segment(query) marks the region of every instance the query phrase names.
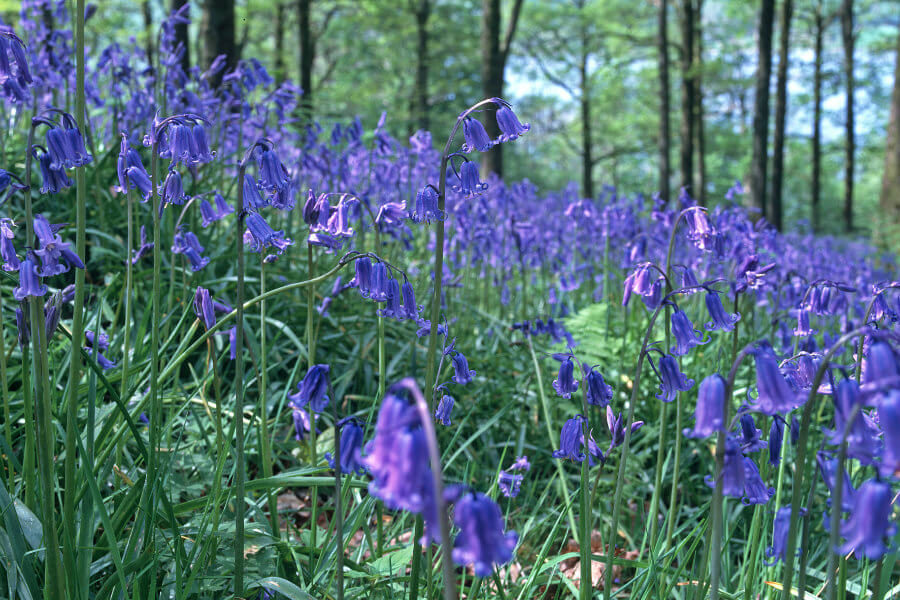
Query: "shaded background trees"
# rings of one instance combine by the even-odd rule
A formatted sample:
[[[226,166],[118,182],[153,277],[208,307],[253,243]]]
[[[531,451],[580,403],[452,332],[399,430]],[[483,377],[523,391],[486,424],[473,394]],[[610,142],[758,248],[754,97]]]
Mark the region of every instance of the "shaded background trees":
[[[184,64],[204,68],[220,53],[234,63],[242,56],[260,57],[278,82],[288,79],[308,92],[302,105],[307,116],[326,126],[359,116],[369,129],[386,110],[388,129],[399,136],[430,128],[438,145],[463,105],[485,96],[506,96],[533,125],[529,143],[486,154],[484,168],[513,180],[527,177],[542,188],[559,188],[574,180],[586,196],[595,196],[608,184],[626,191],[675,197],[681,185],[706,205],[719,204],[735,180],[745,181],[750,193],[735,200],[754,204],[768,220],[785,229],[804,223],[824,231],[873,231],[878,210],[900,219],[898,92],[895,86],[900,7],[898,0],[757,0],[752,3],[722,0],[416,0],[195,0],[190,7],[191,24],[176,30],[185,47]],[[157,52],[155,34],[163,14],[182,5],[186,0],[107,0],[94,17],[109,27],[91,27],[94,37],[128,28],[149,53]],[[14,23],[19,2],[0,0],[0,15]]]

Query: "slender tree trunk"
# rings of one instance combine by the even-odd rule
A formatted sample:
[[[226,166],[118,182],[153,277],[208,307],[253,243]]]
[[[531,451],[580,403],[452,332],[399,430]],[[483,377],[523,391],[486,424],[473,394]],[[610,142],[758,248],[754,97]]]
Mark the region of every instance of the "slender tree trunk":
[[[582,130],[583,168],[582,183],[584,198],[594,198],[593,172],[594,160],[592,154],[592,130],[591,101],[587,69],[588,56],[583,47],[580,65],[581,108]]]
[[[702,6],[703,0],[696,0],[697,4],[694,11],[695,23],[695,29],[694,33],[695,45],[693,60],[693,73],[695,84],[695,101],[694,99],[696,150],[697,162],[696,183],[693,195],[700,205],[705,205],[705,194],[706,174],[705,149],[704,116],[702,83],[703,63]]]
[[[670,93],[669,70],[668,41],[668,0],[661,0],[658,15],[658,52],[660,103],[659,142],[659,158],[660,164],[659,183],[660,197],[667,202],[670,198],[670,178],[671,174],[670,153],[671,140],[670,123]]]
[[[854,57],[853,0],[843,0],[841,14],[841,26],[845,60],[846,96],[846,115],[845,124],[846,146],[844,193],[844,207],[843,214],[845,231],[850,232],[853,227],[853,193],[855,158],[854,119]]]
[[[813,92],[814,99],[813,116],[812,148],[811,219],[813,231],[818,231],[820,227],[820,213],[821,191],[820,185],[821,169],[821,124],[822,102],[822,83],[823,43],[825,24],[822,12],[822,0],[818,0],[815,15],[815,46]]]
[[[146,50],[148,65],[153,66],[154,62],[154,50],[155,36],[153,24],[151,4],[149,0],[142,0],[142,10],[146,39],[145,52]]]
[[[429,40],[428,23],[431,11],[430,0],[418,0],[415,11],[417,37],[416,70],[415,88],[413,98],[413,121],[417,123],[418,129],[429,130],[428,70],[429,58],[428,44]]]
[[[497,97],[503,98],[505,68],[520,13],[523,0],[514,0],[510,16],[502,42],[500,36],[502,28],[501,0],[483,0],[481,32],[482,78],[482,88],[484,98]],[[502,178],[503,172],[503,144],[498,144],[483,155],[482,163],[483,177],[493,172]],[[495,139],[500,132],[493,118],[488,118],[485,124],[488,134]],[[493,117],[491,109],[488,117]]]
[[[774,23],[774,8],[775,0],[761,0],[761,9],[758,32],[758,61],[756,79],[756,90],[753,121],[753,152],[750,177],[750,193],[752,204],[762,212],[762,216],[766,217],[766,196],[769,113],[769,91],[772,57],[772,39]]]
[[[220,85],[223,73],[233,69],[237,66],[238,56],[236,41],[236,31],[235,8],[234,0],[205,0],[203,14],[201,20],[201,33],[204,43],[204,50],[203,65],[205,69],[220,55],[226,55],[225,69],[213,77],[210,83],[214,88]]]
[[[692,187],[693,171],[693,147],[695,120],[694,100],[696,96],[694,88],[695,81],[692,73],[694,44],[694,28],[695,22],[693,0],[684,0],[681,18],[682,36],[681,70],[682,80],[681,109],[682,116],[681,129],[681,186],[688,189]]]
[[[278,85],[282,84],[286,78],[284,55],[284,35],[285,31],[286,7],[284,2],[278,2],[276,6],[276,13],[274,49],[274,71],[275,79]]]
[[[175,25],[175,32],[176,48],[179,44],[183,49],[183,53],[181,59],[181,66],[185,73],[189,72],[191,64],[190,55],[189,27],[188,23],[179,23]],[[189,0],[171,0],[171,12],[173,13],[177,11],[187,4]]]
[[[297,0],[298,27],[299,41],[298,47],[299,53],[299,84],[302,90],[301,111],[305,120],[312,121],[313,107],[312,71],[314,59],[315,46],[310,27],[310,16],[312,0]]]
[[[897,52],[893,89],[887,135],[885,164],[880,195],[880,204],[890,223],[896,227],[900,217],[900,35],[898,35]]]
[[[775,120],[775,128],[773,142],[773,152],[771,202],[769,214],[773,225],[780,231],[783,227],[783,184],[784,162],[785,128],[787,105],[787,87],[789,52],[789,41],[792,12],[792,0],[783,0],[779,23],[780,35],[779,60],[777,74]]]

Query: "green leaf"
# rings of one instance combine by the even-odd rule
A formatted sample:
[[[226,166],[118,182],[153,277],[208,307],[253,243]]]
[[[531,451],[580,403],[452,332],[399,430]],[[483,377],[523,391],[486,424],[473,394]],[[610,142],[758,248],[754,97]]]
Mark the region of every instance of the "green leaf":
[[[270,591],[277,592],[292,600],[315,600],[314,598],[294,584],[284,579],[277,577],[268,577],[259,580],[251,584],[250,588],[262,587]]]
[[[413,546],[409,545],[399,550],[385,554],[381,557],[370,562],[367,565],[372,575],[383,577],[388,577],[392,575],[397,574],[399,569],[402,569],[411,562],[413,553]]]

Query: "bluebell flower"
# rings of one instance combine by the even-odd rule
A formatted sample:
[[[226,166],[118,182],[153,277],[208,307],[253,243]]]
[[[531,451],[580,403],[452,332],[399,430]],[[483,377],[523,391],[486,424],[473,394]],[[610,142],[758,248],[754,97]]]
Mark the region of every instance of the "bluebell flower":
[[[191,128],[191,157],[194,164],[203,164],[211,162],[215,158],[215,153],[210,151],[205,128],[201,121]]]
[[[399,283],[396,278],[391,278],[388,282],[386,303],[385,307],[379,310],[379,314],[384,317],[391,318],[395,318],[399,320],[403,320],[402,301],[401,291]]]
[[[719,330],[724,331],[732,331],[735,325],[741,318],[740,314],[736,313],[727,313],[723,306],[718,292],[714,290],[708,290],[705,296],[705,303],[710,316],[712,320],[706,323],[705,327],[709,331]]]
[[[473,565],[475,574],[480,577],[490,576],[494,571],[495,565],[502,565],[511,561],[519,536],[513,531],[505,532],[502,514],[498,505],[484,494],[472,492],[463,494],[456,502],[453,513],[454,524],[461,530],[455,540],[452,555],[454,562],[461,565]]]
[[[40,275],[45,277],[65,273],[72,267],[84,269],[84,264],[67,242],[63,242],[61,238],[56,232],[58,228],[51,225],[44,216],[39,214],[34,217],[33,223],[35,237],[40,247],[35,251],[35,255],[39,257],[41,261]],[[64,263],[59,263],[61,258]]]
[[[569,399],[574,392],[579,388],[579,383],[574,376],[574,362],[571,357],[567,357],[560,365],[557,378],[552,383],[554,389],[560,397]]]
[[[679,391],[688,391],[694,384],[694,379],[688,379],[680,370],[676,359],[669,355],[662,355],[659,359],[658,372],[660,379],[659,392],[655,397],[664,402],[670,402],[674,400]]]
[[[163,206],[167,204],[174,204],[179,205],[183,204],[188,198],[184,191],[182,178],[180,174],[177,170],[170,170],[165,179],[162,189],[158,192],[162,198]]]
[[[13,242],[15,235],[11,228],[15,225],[10,218],[2,218],[0,221],[0,259],[2,259],[2,270],[10,272],[19,270],[20,263]]]
[[[42,178],[42,185],[40,189],[41,193],[49,193],[54,194],[73,185],[72,181],[65,172],[64,169],[53,167],[51,163],[51,158],[48,153],[43,152],[38,155],[38,160]]]
[[[292,419],[295,431],[295,439],[298,441],[304,441],[311,430],[312,425],[309,412],[292,401],[290,401],[289,406],[292,410]],[[313,415],[314,419],[317,415]]]
[[[797,310],[798,325],[793,331],[793,335],[803,337],[813,335],[818,332],[810,326],[809,310],[801,308]]]
[[[328,233],[317,231],[309,234],[307,238],[308,244],[322,248],[326,250],[338,250],[342,248],[344,242]]]
[[[876,387],[880,382],[887,381],[894,381],[898,376],[898,365],[896,356],[890,345],[881,341],[875,341],[870,345],[863,364],[863,380],[866,388]]]
[[[148,174],[141,168],[132,166],[127,168],[126,173],[126,178],[130,186],[137,189],[142,202],[146,202],[152,194],[152,182]]]
[[[716,432],[724,431],[725,427],[723,419],[723,414],[725,403],[725,381],[719,374],[715,373],[706,377],[699,386],[698,397],[694,418],[695,422],[693,430],[686,429],[682,432],[686,437],[695,438],[704,438]]]
[[[779,466],[781,451],[783,445],[784,429],[784,423],[779,416],[774,416],[772,422],[770,429],[768,442],[769,446],[769,464],[772,466]]]
[[[94,356],[98,365],[104,370],[108,370],[116,367],[116,363],[106,357],[101,353],[97,352],[95,356],[94,352],[89,348],[85,347],[84,350]]]
[[[481,122],[477,119],[468,116],[463,123],[463,130],[465,141],[462,147],[462,151],[467,153],[476,150],[480,152],[486,152],[495,144],[490,138]]]
[[[766,549],[765,556],[771,560],[764,561],[766,565],[771,566],[775,565],[778,561],[784,561],[786,557],[789,528],[792,509],[791,506],[786,506],[779,509],[774,520],[773,545]],[[801,515],[805,515],[807,511],[801,507]],[[798,555],[801,549],[797,547],[796,552]]]
[[[180,162],[187,166],[195,163],[194,158],[191,128],[188,124],[174,123],[167,130],[166,135],[167,147],[165,151],[168,157],[172,158],[172,166]]]
[[[28,252],[25,259],[20,264],[19,271],[19,285],[14,289],[13,294],[15,299],[20,301],[29,296],[38,297],[44,296],[48,291],[46,286],[41,283],[39,276],[35,258],[32,252]]]
[[[758,469],[754,461],[750,458],[745,456],[743,459],[745,471],[745,487],[743,496],[741,500],[744,505],[766,504],[775,493],[775,489],[767,486],[762,480]]]
[[[29,319],[25,311],[21,310],[23,306],[27,307],[24,302],[20,302],[20,306],[17,306],[15,310],[16,325],[17,329],[17,341],[21,351],[30,343],[30,328]]]
[[[500,104],[496,111],[496,120],[501,133],[496,140],[499,142],[505,142],[515,140],[521,135],[530,130],[530,124],[526,123],[522,124],[516,115],[508,104],[504,102]]]
[[[773,350],[766,344],[762,344],[753,351],[756,367],[757,391],[757,398],[750,405],[750,410],[772,416],[779,413],[786,413],[799,406],[803,400],[791,388],[780,369]]]
[[[146,200],[152,192],[152,184],[149,175],[144,167],[138,152],[130,147],[127,140],[127,137],[123,134],[121,139],[120,150],[117,160],[117,172],[120,192],[125,193],[131,188],[138,188],[143,199]]]
[[[851,415],[855,415],[846,439],[848,446],[847,455],[860,460],[863,465],[872,464],[880,451],[879,437],[880,433],[879,427],[873,421],[870,416],[861,410],[862,400],[859,388],[855,380],[851,379],[846,379],[838,383],[833,396],[834,410],[834,429],[825,431],[826,438],[831,444],[840,445],[844,439],[844,433]]]
[[[219,220],[221,218],[208,200],[204,198],[200,204],[201,226],[205,228],[209,226],[214,222]]]
[[[567,459],[577,462],[585,461],[585,446],[583,426],[585,419],[582,415],[577,415],[571,419],[567,420],[560,432],[560,448],[552,454],[554,458]],[[587,456],[590,467],[594,465],[597,459],[604,463],[606,459],[589,432],[587,444]]]
[[[531,466],[527,456],[523,455],[523,456],[518,457],[508,469],[510,471],[529,471]]]
[[[421,308],[416,302],[415,293],[413,288],[407,279],[402,286],[402,297],[403,301],[401,313],[405,319],[418,320]]]
[[[293,240],[285,236],[283,230],[276,231],[272,229],[260,214],[253,212],[249,212],[246,216],[246,221],[247,229],[244,235],[244,242],[250,245],[251,252],[260,252],[265,248],[271,247],[275,248],[278,254],[282,254],[288,246],[293,244]]]
[[[607,425],[611,435],[611,440],[608,453],[617,447],[624,443],[626,433],[625,428],[626,424],[621,413],[615,414],[611,406],[606,406]],[[644,421],[634,421],[631,427],[631,433],[635,432],[642,427]]]
[[[671,353],[676,356],[682,356],[687,354],[693,347],[707,343],[708,340],[704,342],[702,332],[694,328],[692,323],[684,312],[680,309],[676,308],[671,317],[671,322],[672,332],[675,338],[675,345],[670,348]]]
[[[481,193],[488,188],[488,184],[481,181],[477,164],[468,160],[462,163],[458,176],[459,185],[454,186],[454,190],[462,194],[466,197],[471,197]]]
[[[866,480],[854,494],[850,518],[841,524],[841,535],[847,539],[838,551],[841,555],[852,552],[859,558],[864,556],[870,560],[878,560],[889,550],[884,539],[893,537],[896,527],[891,523],[892,503],[893,493],[889,484],[876,480]]]
[[[153,242],[148,242],[147,239],[145,226],[142,225],[140,231],[140,247],[132,251],[133,254],[130,260],[131,260],[132,264],[136,264],[143,257],[148,255],[152,250],[154,245]]]
[[[215,313],[210,294],[208,289],[198,286],[196,290],[193,302],[193,310],[198,319],[203,323],[207,330],[214,326],[216,321]]]
[[[388,268],[384,262],[377,261],[372,268],[371,283],[369,290],[369,294],[372,300],[379,302],[386,302],[389,294],[389,286],[390,276]]]
[[[257,183],[251,175],[245,173],[242,186],[243,188],[243,206],[245,210],[258,210],[268,205],[268,203],[261,194]]]
[[[701,207],[692,207],[684,210],[684,216],[688,229],[687,236],[700,250],[713,250],[717,232],[710,222],[705,209]]]
[[[187,257],[191,265],[192,270],[196,272],[201,270],[210,263],[210,258],[201,256],[204,250],[195,234],[183,228],[175,233],[171,250],[174,254],[181,254]]]
[[[742,452],[747,453],[757,452],[767,447],[767,442],[761,439],[761,430],[756,427],[755,422],[750,414],[745,413],[740,416],[741,437],[740,442]]]
[[[662,301],[663,295],[663,287],[664,279],[660,277],[650,286],[650,293],[641,297],[641,299],[647,309],[653,311],[659,307]]]
[[[21,94],[24,95],[24,90],[33,82],[25,52],[25,43],[9,28],[5,27],[0,30],[0,81],[7,82],[15,82],[17,88],[21,90]],[[11,52],[13,59],[12,63],[8,60]],[[15,64],[15,70],[11,66]]]
[[[50,340],[58,327],[61,317],[61,306],[63,301],[61,292],[56,292],[44,303],[45,329],[46,340]]]
[[[453,397],[448,395],[444,395],[443,394],[438,406],[435,410],[435,419],[443,425],[446,426],[451,426],[451,414],[455,401]]]
[[[679,287],[686,288],[699,287],[699,284],[693,271],[689,266],[683,265],[673,265],[671,268],[680,274]],[[699,290],[693,290],[686,293],[694,293]]]
[[[92,156],[86,151],[82,137],[71,115],[63,113],[62,119],[64,127],[51,126],[47,131],[46,136],[47,152],[50,158],[50,167],[57,170],[79,167],[92,162]]]
[[[885,477],[900,475],[900,391],[892,389],[881,396],[878,401],[877,415],[879,424],[883,433],[884,442],[883,449],[878,467],[880,474]]]
[[[514,498],[519,494],[524,475],[511,473],[504,470],[500,470],[498,476],[498,486],[502,494],[508,498]]]
[[[438,193],[430,186],[426,186],[417,192],[415,203],[415,210],[411,211],[410,217],[414,222],[418,223],[422,222],[429,223],[433,220],[439,220],[444,218],[444,213],[438,209]]]
[[[817,462],[821,476],[829,492],[829,497],[828,501],[829,505],[834,494],[837,481],[837,459],[822,451],[817,453]],[[845,469],[841,475],[842,487],[841,511],[844,512],[850,511],[853,505],[853,498],[856,492],[852,485],[849,475]],[[829,524],[829,519],[825,518],[825,523]]]
[[[746,485],[746,469],[738,442],[729,437],[726,440],[724,452],[724,460],[722,473],[723,495],[728,497],[737,498],[743,498]],[[707,476],[706,481],[707,485],[711,487],[715,486],[715,478]]]
[[[329,216],[324,230],[333,236],[340,238],[348,238],[353,236],[354,231],[350,224],[350,210],[355,207],[358,201],[354,198],[348,195],[344,195]]]
[[[375,218],[375,224],[381,226],[394,226],[400,224],[409,216],[404,205],[396,202],[388,202],[381,206]]]
[[[588,404],[603,408],[609,404],[613,397],[613,391],[612,387],[605,383],[603,376],[598,370],[592,367],[584,379],[586,399]]]
[[[372,262],[367,256],[363,256],[355,261],[355,276],[351,281],[351,285],[357,288],[360,294],[363,298],[368,298],[371,292],[372,280]]]
[[[641,263],[634,268],[625,279],[622,305],[627,306],[631,295],[635,293],[641,296],[647,296],[654,293],[653,288],[654,283],[659,280],[650,263]]]
[[[349,417],[338,421],[337,427],[340,431],[340,465],[342,473],[355,473],[361,476],[366,472],[366,468],[362,460],[361,451],[363,443],[363,429],[355,418]],[[330,468],[334,469],[336,465],[332,453],[325,453],[325,458]]]
[[[454,372],[452,379],[456,384],[465,385],[471,382],[477,374],[475,370],[470,370],[466,357],[460,352],[456,352],[452,357],[452,364]]]
[[[288,397],[297,405],[302,408],[310,406],[313,412],[320,413],[328,406],[329,400],[328,396],[330,381],[330,367],[326,364],[316,364],[311,367],[302,381],[297,384],[298,392]]]
[[[98,349],[101,352],[105,352],[109,347],[109,338],[107,334],[102,331],[98,334],[89,329],[85,329],[85,337],[90,347]]]

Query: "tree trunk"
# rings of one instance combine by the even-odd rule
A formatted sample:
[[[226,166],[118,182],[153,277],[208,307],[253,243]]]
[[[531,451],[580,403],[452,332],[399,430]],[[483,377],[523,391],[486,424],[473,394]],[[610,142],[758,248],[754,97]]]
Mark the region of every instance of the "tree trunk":
[[[276,83],[280,86],[286,78],[284,56],[284,39],[286,12],[286,7],[284,2],[278,2],[276,8],[276,13],[274,49],[274,72]]]
[[[670,178],[671,174],[670,155],[671,136],[670,127],[670,93],[669,70],[668,41],[668,0],[661,0],[658,16],[658,50],[660,105],[659,140],[659,159],[660,163],[659,182],[660,197],[667,202],[670,198]]]
[[[695,115],[694,130],[696,141],[697,166],[696,175],[696,183],[693,195],[699,204],[705,205],[705,192],[706,174],[705,151],[704,117],[702,83],[703,61],[702,16],[702,0],[696,0],[697,4],[694,11],[695,23],[695,29],[694,33],[695,47],[693,59],[694,94],[695,92],[694,109]]]
[[[582,185],[584,198],[594,198],[593,172],[594,160],[592,154],[592,130],[591,101],[587,69],[588,55],[583,37],[581,62],[579,70],[580,74],[581,97],[580,102],[581,107],[583,164]]]
[[[413,120],[419,129],[429,130],[428,72],[428,65],[429,61],[428,44],[429,39],[428,30],[428,22],[431,11],[430,0],[418,0],[415,11],[417,37],[416,68],[415,88],[413,96]]]
[[[190,57],[189,27],[188,23],[179,23],[174,26],[176,48],[180,45],[183,49],[183,53],[181,59],[181,66],[184,72],[188,74],[191,64]],[[173,13],[179,10],[187,4],[189,0],[171,0],[171,12]]]
[[[211,86],[216,87],[220,84],[223,73],[235,69],[239,57],[237,52],[236,37],[235,9],[234,0],[205,0],[203,13],[201,21],[201,32],[204,43],[204,51],[203,64],[204,68],[208,68],[218,55],[226,55],[225,69],[214,76],[210,82]]]
[[[769,108],[769,91],[772,56],[772,39],[774,22],[774,0],[761,0],[761,11],[758,32],[758,61],[756,77],[756,92],[754,104],[753,128],[753,152],[750,177],[750,195],[753,205],[762,212],[762,216],[766,217],[766,197]]]
[[[695,26],[693,0],[684,0],[681,18],[682,36],[681,68],[682,82],[681,107],[682,118],[681,127],[681,186],[688,189],[692,187],[693,171],[693,147],[695,120],[694,99],[695,99],[694,78],[692,73],[694,45],[694,24]]]
[[[821,190],[820,186],[821,166],[821,124],[822,102],[822,83],[823,43],[825,24],[822,12],[822,0],[819,0],[816,7],[815,20],[815,46],[813,92],[814,99],[813,116],[812,151],[811,214],[812,228],[814,232],[820,230],[820,212]]]
[[[780,231],[783,227],[783,184],[784,162],[785,128],[787,105],[787,86],[789,51],[789,41],[792,12],[792,0],[783,0],[779,23],[780,35],[779,60],[777,74],[775,120],[775,127],[773,143],[773,152],[771,202],[769,212],[772,224]]]
[[[895,68],[894,82],[887,136],[885,164],[880,195],[880,204],[888,221],[896,226],[900,217],[900,35],[898,35],[897,54],[897,60]]]
[[[146,44],[145,49],[147,56],[148,65],[153,68],[155,58],[154,55],[154,44],[155,38],[150,1],[148,0],[143,0],[142,5],[142,9],[146,39]]]
[[[305,120],[311,123],[313,111],[312,73],[314,58],[315,46],[310,27],[310,12],[312,0],[297,0],[297,4],[299,44],[299,84],[302,90],[301,111]]]
[[[842,37],[845,59],[846,97],[846,115],[845,124],[846,146],[844,191],[844,207],[843,214],[845,231],[850,232],[853,227],[853,190],[855,161],[854,116],[854,45],[853,22],[853,0],[843,0],[841,14],[841,23]]]

